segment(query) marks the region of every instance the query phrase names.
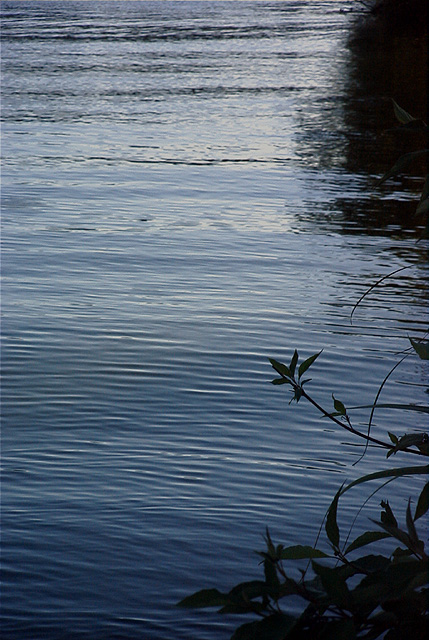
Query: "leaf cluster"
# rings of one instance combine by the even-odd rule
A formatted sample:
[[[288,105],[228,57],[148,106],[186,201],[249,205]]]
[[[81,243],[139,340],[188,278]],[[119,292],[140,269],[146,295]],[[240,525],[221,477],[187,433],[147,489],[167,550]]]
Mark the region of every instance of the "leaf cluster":
[[[406,434],[400,437],[390,432],[388,433],[390,441],[381,440],[370,435],[372,420],[382,388],[390,375],[407,356],[401,359],[388,373],[378,391],[374,403],[368,406],[371,410],[366,433],[360,431],[353,426],[350,416],[350,412],[353,408],[347,409],[343,402],[332,394],[334,410],[330,412],[313,399],[302,386],[312,379],[301,380],[303,373],[307,371],[322,352],[320,351],[306,359],[298,368],[298,376],[294,375],[298,361],[298,353],[295,349],[290,366],[279,362],[275,359],[269,358],[271,364],[274,369],[282,377],[272,380],[273,385],[289,384],[293,391],[293,396],[290,402],[294,400],[298,401],[303,397],[311,403],[322,415],[351,433],[366,440],[367,444],[372,443],[387,449],[387,458],[399,451],[425,456],[429,454],[429,438],[427,433]],[[410,339],[411,345],[422,359],[428,359],[427,350],[427,341],[418,341]],[[405,406],[401,405],[397,408],[417,410],[425,412],[429,411],[428,407],[423,407],[410,404]],[[397,405],[390,405],[393,409]]]
[[[380,185],[390,178],[394,177],[401,173],[417,160],[423,158],[429,159],[429,149],[425,148],[407,153],[400,157],[396,162],[380,179],[377,183]],[[415,118],[401,107],[392,99],[393,106],[395,117],[399,122],[402,130],[407,131],[420,131],[429,135],[429,127],[423,120]],[[427,175],[425,181],[416,211],[416,214],[429,214],[429,175]],[[427,224],[425,234],[429,236],[429,228]]]
[[[330,549],[329,554],[315,546],[298,545],[286,547],[282,544],[274,545],[268,530],[265,538],[266,550],[258,553],[262,558],[264,579],[242,582],[226,593],[213,589],[204,589],[182,600],[179,605],[183,607],[217,607],[221,613],[238,614],[254,614],[258,619],[240,626],[232,636],[232,640],[351,640],[359,638],[370,640],[383,637],[389,640],[421,639],[428,628],[429,565],[424,543],[414,523],[429,510],[429,481],[422,489],[413,515],[409,501],[405,516],[405,527],[400,527],[388,501],[381,501],[382,510],[379,521],[372,521],[378,529],[366,531],[351,542],[342,542],[337,518],[339,499],[355,486],[375,480],[393,480],[407,476],[428,475],[429,465],[418,465],[384,470],[362,476],[338,490],[327,512],[325,530]],[[306,399],[330,420],[351,432],[387,448],[387,458],[399,451],[428,456],[428,434],[406,434],[400,437],[389,432],[390,443],[378,440],[355,429],[350,420],[349,411],[341,400],[332,395],[334,411],[329,412],[317,403],[303,387],[312,379],[303,377],[319,356],[321,351],[307,358],[299,365],[299,352],[295,349],[288,366],[270,357],[270,364],[279,376],[271,381],[275,385],[289,384],[293,392],[292,400]],[[355,558],[356,550],[388,538],[392,539],[396,545],[390,555],[370,554]],[[303,604],[301,615],[292,615],[281,608],[282,601],[291,596],[298,597]],[[307,564],[298,581],[290,575],[285,564],[304,560]],[[425,357],[418,342],[410,341],[419,357]],[[370,406],[373,415],[375,404]]]
[[[337,516],[340,498],[355,486],[376,480],[390,481],[403,477],[425,475],[429,474],[429,464],[384,470],[362,476],[338,490],[326,514],[325,531],[330,549],[328,553],[315,546],[302,545],[288,546],[274,544],[267,529],[265,538],[266,550],[258,553],[262,560],[264,579],[241,582],[228,592],[221,592],[216,589],[203,589],[181,601],[178,606],[187,607],[217,608],[224,614],[253,614],[257,619],[238,627],[230,640],[351,640],[360,638],[370,640],[383,637],[388,640],[423,639],[429,627],[428,597],[429,591],[429,566],[424,542],[417,530],[416,522],[429,511],[429,481],[425,485],[418,498],[414,514],[409,501],[405,516],[405,526],[400,526],[387,500],[381,502],[382,509],[379,521],[372,521],[377,529],[366,531],[351,542],[341,540]],[[326,417],[351,432],[387,448],[387,457],[400,451],[428,456],[428,434],[407,434],[399,437],[389,431],[390,442],[383,442],[355,430],[344,403],[333,396],[334,411],[329,412],[318,404],[303,388],[311,379],[303,377],[319,356],[321,351],[307,358],[300,365],[298,351],[294,350],[289,366],[270,358],[270,363],[279,376],[271,382],[276,385],[288,384],[292,388],[293,398],[298,403],[303,396]],[[356,551],[385,539],[390,539],[396,544],[390,555],[372,554],[356,557]],[[284,609],[284,600],[292,596],[299,599],[303,605],[300,615],[293,615]],[[298,580],[291,576],[287,564],[305,561],[305,566],[299,569],[302,577]]]
[[[268,530],[265,537],[266,549],[258,554],[262,557],[264,579],[240,583],[227,593],[214,589],[203,589],[179,602],[180,607],[217,607],[221,613],[238,614],[256,614],[258,619],[238,627],[230,640],[304,640],[325,639],[335,640],[361,638],[368,640],[384,637],[391,640],[398,640],[407,638],[422,639],[428,628],[429,567],[424,543],[417,532],[416,521],[428,512],[429,483],[425,484],[413,516],[409,502],[406,512],[405,527],[401,528],[388,502],[381,501],[382,510],[379,521],[372,521],[379,529],[365,532],[348,544],[341,544],[337,516],[338,499],[351,486],[339,489],[329,509],[325,529],[332,550],[328,554],[314,546],[297,545],[293,546],[274,545]],[[390,556],[369,554],[356,558],[353,552],[385,538],[391,538],[396,545]],[[292,615],[281,610],[281,601],[292,596],[298,597],[303,604],[301,615]],[[287,564],[305,560],[308,566],[301,570],[302,577],[298,580],[288,575]]]

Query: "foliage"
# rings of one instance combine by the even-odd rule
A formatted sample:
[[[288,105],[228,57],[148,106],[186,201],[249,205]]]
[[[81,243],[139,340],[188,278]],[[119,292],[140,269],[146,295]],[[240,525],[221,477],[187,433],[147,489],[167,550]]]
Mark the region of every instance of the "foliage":
[[[374,527],[349,542],[353,526],[345,535],[339,528],[338,513],[342,496],[356,486],[381,479],[385,485],[399,478],[428,475],[429,464],[417,464],[409,466],[392,468],[365,475],[339,488],[327,511],[324,524],[328,545],[324,551],[318,547],[319,535],[314,545],[286,546],[274,543],[267,528],[265,537],[266,549],[258,553],[263,567],[263,579],[241,582],[226,593],[214,588],[200,590],[179,602],[180,607],[204,608],[216,607],[223,614],[252,614],[256,619],[238,627],[230,640],[351,640],[355,639],[424,640],[429,629],[428,597],[429,593],[429,563],[420,527],[421,519],[429,511],[429,481],[425,484],[413,507],[410,498],[401,524],[387,500],[381,501],[380,520],[372,520]],[[410,456],[429,456],[429,438],[427,433],[389,434],[385,441],[371,436],[371,423],[376,406],[386,406],[415,411],[429,412],[429,408],[413,405],[378,404],[381,390],[392,372],[411,354],[429,360],[429,341],[410,338],[410,346],[403,357],[389,372],[381,384],[373,404],[367,407],[371,410],[367,432],[362,432],[353,426],[351,415],[353,408],[347,408],[343,402],[334,396],[332,409],[323,408],[307,391],[310,378],[304,376],[323,352],[318,352],[299,363],[299,352],[294,350],[289,365],[270,358],[270,362],[278,377],[271,381],[275,385],[286,385],[293,391],[290,402],[305,400],[311,404],[326,418],[358,438],[385,450],[388,458],[400,451]],[[387,539],[392,543],[389,554],[367,553],[359,556],[356,552]],[[288,597],[302,602],[301,614],[288,613],[281,606]],[[394,102],[395,116],[405,125],[412,123],[413,118]],[[382,181],[394,175],[408,164],[408,160],[400,159]],[[428,209],[429,188],[427,179],[419,207]]]
[[[359,6],[363,6],[377,23],[379,29],[390,30],[391,37],[397,35],[408,35],[411,31],[414,37],[426,33],[427,25],[427,10],[428,6],[426,0],[356,0]]]
[[[339,489],[331,503],[326,515],[325,530],[330,547],[329,554],[315,546],[274,544],[267,529],[265,539],[267,548],[260,553],[264,571],[264,579],[242,582],[225,594],[216,589],[203,589],[179,602],[182,607],[218,607],[221,613],[254,614],[260,619],[239,626],[231,640],[281,640],[350,639],[354,638],[399,640],[406,637],[423,638],[429,622],[427,599],[429,588],[428,560],[423,539],[415,524],[429,510],[429,481],[424,485],[413,512],[410,499],[406,510],[404,525],[400,525],[388,501],[381,501],[382,510],[379,521],[372,521],[376,528],[359,535],[354,541],[343,540],[337,519],[340,498],[355,486],[375,480],[393,480],[399,477],[429,474],[429,465],[416,465],[385,470],[366,475]],[[292,400],[298,402],[303,398],[315,406],[323,415],[350,432],[386,449],[388,457],[400,450],[420,457],[429,455],[427,434],[410,434],[399,436],[389,432],[389,441],[381,441],[359,431],[353,427],[348,410],[340,400],[333,398],[334,411],[329,412],[318,404],[303,387],[310,381],[302,378],[321,353],[315,354],[298,365],[299,357],[296,349],[288,366],[270,358],[271,365],[280,376],[271,381],[276,385],[287,384],[292,388]],[[389,537],[395,544],[390,555],[372,554],[356,557],[355,551]],[[280,601],[292,596],[298,597],[304,604],[302,615],[291,615],[280,608]],[[286,564],[294,564],[305,560],[299,581],[291,576]]]
[[[378,183],[379,185],[402,172],[420,158],[426,158],[429,162],[429,149],[425,148],[410,152],[400,157],[387,173],[384,174]],[[402,108],[392,98],[394,113],[401,126],[404,131],[420,131],[428,135],[429,133],[429,128],[423,120],[415,118]],[[428,214],[429,210],[429,173],[426,177],[419,202],[416,210],[416,214]],[[429,228],[427,224],[424,236],[429,237]]]

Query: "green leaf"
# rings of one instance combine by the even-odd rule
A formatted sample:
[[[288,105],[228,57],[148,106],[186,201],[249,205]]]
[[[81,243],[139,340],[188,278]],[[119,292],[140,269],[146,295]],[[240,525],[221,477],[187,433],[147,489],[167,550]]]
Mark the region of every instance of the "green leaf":
[[[217,607],[225,605],[228,601],[228,597],[220,592],[216,589],[203,589],[185,598],[179,602],[177,606],[189,608],[194,608]]]
[[[270,592],[274,597],[278,595],[278,591],[280,584],[276,569],[276,564],[269,558],[264,559],[264,570],[265,582]]]
[[[232,600],[227,603],[224,607],[219,610],[219,613],[224,614],[239,614],[258,613],[262,613],[266,608],[266,606],[260,602],[254,601],[253,602],[242,599],[236,601]]]
[[[287,577],[286,576],[286,580],[280,584],[279,595],[279,599],[287,596],[294,595],[298,595],[302,596],[302,585],[291,578]]]
[[[289,632],[295,624],[296,620],[294,617],[281,613],[276,613],[257,621],[246,623],[237,628],[230,640],[284,640]]]
[[[420,494],[416,508],[414,517],[414,521],[415,521],[422,516],[428,511],[429,507],[429,482],[427,482],[424,487]]]
[[[302,396],[302,391],[300,387],[296,387],[293,399],[294,400],[298,403]]]
[[[321,351],[311,356],[301,363],[298,370],[298,375],[300,379],[304,372],[305,373],[314,362],[317,358],[322,352],[324,350],[321,350]]]
[[[318,625],[323,627],[322,633],[317,635],[318,640],[354,640],[356,637],[356,629],[353,620],[350,618],[343,619],[334,619],[322,622]]]
[[[418,214],[427,213],[429,210],[429,198],[427,197],[425,198],[420,200],[420,201],[416,209],[416,213]]]
[[[289,382],[286,378],[276,378],[271,381],[271,384],[275,385],[279,385],[286,384]]]
[[[279,555],[279,559],[286,560],[292,559],[295,560],[299,559],[320,558],[326,558],[330,557],[325,553],[314,548],[310,546],[304,545],[295,545],[283,549]]]
[[[295,349],[289,368],[292,375],[293,377],[295,372],[295,371],[298,360],[298,353],[296,349]]]
[[[419,448],[422,446],[427,445],[428,441],[428,437],[427,434],[421,433],[407,434],[401,437],[395,445],[390,451],[390,453],[395,453],[398,451],[403,450],[409,447],[416,446]]]
[[[284,364],[279,362],[274,359],[269,358],[269,360],[273,368],[283,377],[285,377],[293,379],[291,372],[288,367]]]
[[[429,341],[425,340],[426,341],[418,341],[412,338],[409,338],[411,344],[421,359],[428,360],[429,360]]]
[[[429,175],[427,175],[426,178],[424,186],[422,192],[419,204],[416,210],[417,215],[418,214],[426,212],[429,210]]]
[[[327,536],[334,548],[338,548],[339,544],[339,530],[337,522],[337,509],[338,501],[340,496],[343,492],[343,484],[336,494],[328,510],[325,528]]]
[[[347,547],[345,551],[345,555],[350,552],[384,538],[391,537],[387,532],[375,531],[370,532],[366,532],[357,538]]]
[[[363,409],[367,408],[371,409],[376,406],[379,408],[390,408],[402,410],[408,410],[425,413],[429,413],[429,407],[425,406],[418,405],[411,403],[407,404],[393,403],[378,403],[375,405],[374,404],[356,406],[348,408],[348,411],[359,409]],[[395,435],[389,433],[389,437],[393,442],[391,435]]]
[[[391,563],[384,571],[371,574],[365,577],[358,586],[354,589],[353,594],[356,600],[372,600],[375,606],[383,605],[384,602],[394,599],[400,599],[404,597],[408,589],[415,588],[428,583],[428,567],[427,562],[411,558],[407,560],[404,556],[401,561]]]
[[[258,636],[257,635],[258,629],[257,631],[257,626],[258,622],[249,622],[251,623],[246,623],[237,628],[233,634],[230,640],[257,640]]]
[[[372,523],[373,522],[382,528],[386,531],[393,537],[398,540],[408,548],[410,548],[412,543],[407,533],[403,531],[398,527],[388,523],[384,522],[378,522],[372,519]]]
[[[399,122],[403,123],[401,124],[406,124],[415,120],[416,119],[412,116],[402,108],[392,99],[394,111],[395,115]]]
[[[268,527],[266,527],[266,533],[264,538],[266,543],[269,556],[273,559],[276,558],[276,550],[271,538]]]
[[[385,524],[391,525],[397,527],[398,525],[397,521],[390,506],[388,501],[381,501],[381,505],[384,510],[381,514],[381,521]]]
[[[346,416],[347,413],[344,404],[339,400],[335,398],[333,394],[332,393],[332,397],[334,402],[334,407],[338,415]]]
[[[320,578],[327,594],[332,600],[334,604],[343,608],[348,608],[351,604],[351,596],[345,580],[335,568],[326,567],[313,561],[312,564],[314,571]]]
[[[253,580],[251,581],[247,581],[240,583],[231,589],[231,590],[227,595],[228,601],[249,600],[263,596],[267,593],[266,584],[263,580]]]
[[[408,153],[400,157],[391,169],[379,180],[378,180],[377,184],[380,185],[388,179],[396,175],[401,172],[410,164],[417,158],[429,154],[429,150],[425,149],[420,150]]]
[[[341,495],[352,488],[360,484],[374,480],[392,477],[397,478],[409,475],[427,475],[429,472],[429,465],[422,465],[418,466],[397,468],[372,473],[361,477],[352,482],[341,490]]]
[[[390,432],[388,432],[389,437],[391,441],[393,444],[397,444],[399,440],[398,441],[398,437],[394,434]]]
[[[391,563],[390,559],[384,556],[380,555],[369,555],[353,560],[353,567],[357,568],[360,572],[368,574],[373,573],[379,571],[383,571],[389,567]]]
[[[406,515],[406,520],[407,528],[410,539],[413,544],[415,548],[419,546],[419,540],[415,526],[413,518],[411,512],[410,499],[407,506]]]

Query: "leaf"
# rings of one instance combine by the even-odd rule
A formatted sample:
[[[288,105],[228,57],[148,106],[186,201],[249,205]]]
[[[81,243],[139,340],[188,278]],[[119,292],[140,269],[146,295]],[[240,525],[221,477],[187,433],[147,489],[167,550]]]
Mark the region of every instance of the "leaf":
[[[271,538],[268,527],[266,527],[265,541],[267,546],[268,554],[270,558],[275,559],[276,557],[276,550]]]
[[[406,520],[407,528],[410,539],[413,544],[415,548],[419,546],[419,540],[415,526],[413,518],[411,512],[410,499],[407,506],[406,515]]]
[[[339,530],[337,522],[337,507],[339,498],[343,491],[343,484],[336,494],[328,510],[325,528],[326,533],[329,540],[334,547],[334,548],[338,548],[339,544]]]
[[[249,622],[251,623],[246,623],[237,628],[233,634],[230,640],[257,640],[257,628],[258,622]]]
[[[416,213],[418,214],[423,213],[429,210],[429,175],[427,175],[426,178],[424,186],[422,192],[418,207],[417,206]]]
[[[266,583],[261,580],[245,581],[237,585],[226,595],[225,604],[221,610],[220,608],[220,613],[245,613],[265,610],[266,606],[265,601],[269,593]],[[257,598],[262,598],[262,602],[255,600]]]
[[[285,377],[293,379],[293,377],[288,367],[284,364],[279,362],[274,359],[269,358],[269,360],[273,368],[283,377]]]
[[[298,403],[302,396],[302,390],[300,387],[296,387],[293,399]]]
[[[429,407],[425,406],[418,405],[411,403],[407,404],[391,403],[377,403],[377,408],[389,408],[403,410],[409,410],[424,413],[429,413]],[[348,412],[349,411],[368,408],[372,409],[374,407],[374,403],[367,405],[361,405],[348,408]],[[395,436],[389,432],[389,436],[392,442],[396,442],[391,438]]]
[[[427,562],[419,561],[403,557],[400,561],[391,563],[384,571],[373,573],[365,577],[361,582],[353,591],[353,598],[356,603],[371,605],[375,608],[384,605],[384,603],[393,600],[401,601],[406,595],[410,593],[410,590],[427,583],[428,578],[427,569]]]
[[[352,482],[341,490],[341,495],[352,488],[358,485],[369,481],[391,477],[393,478],[397,478],[409,475],[425,475],[429,473],[429,465],[420,465],[420,466],[396,468],[372,473],[361,477]]]
[[[189,608],[194,608],[217,607],[225,605],[228,601],[228,597],[220,592],[216,589],[203,589],[185,598],[179,602],[177,606]]]
[[[337,606],[346,608],[350,607],[351,601],[350,593],[345,580],[335,568],[326,567],[313,561],[312,564],[314,571],[321,579],[324,588],[327,594]]]
[[[381,514],[381,522],[385,524],[397,527],[398,525],[397,521],[390,506],[388,501],[383,501],[382,500],[381,505],[384,510]]]
[[[266,584],[261,580],[254,580],[250,581],[247,581],[240,583],[231,589],[231,591],[227,594],[227,598],[230,600],[244,599],[249,600],[262,596],[266,594]]]
[[[296,620],[294,617],[281,613],[276,613],[260,620],[244,624],[237,628],[230,640],[284,640],[289,632],[295,624]]]
[[[321,351],[311,356],[301,363],[298,370],[298,374],[299,378],[306,372],[316,359],[322,352],[324,350],[321,350]]]
[[[334,402],[334,407],[338,415],[346,416],[346,409],[343,403],[339,400],[335,398],[333,394],[332,393],[332,397]]]
[[[408,548],[412,547],[411,546],[411,541],[407,533],[403,531],[398,527],[388,523],[384,522],[378,522],[371,519],[374,524],[376,524],[382,528],[387,532],[393,537],[398,540]]]
[[[323,623],[323,629],[322,633],[317,635],[318,640],[354,640],[356,637],[356,629],[353,621],[350,617],[343,619],[333,619]]]
[[[382,178],[378,180],[377,184],[380,185],[390,178],[394,176],[403,171],[403,169],[413,162],[417,158],[429,154],[429,150],[427,149],[420,150],[408,153],[401,156],[393,166]]]
[[[243,600],[237,601],[231,601],[227,603],[224,607],[219,610],[219,613],[224,614],[238,614],[257,613],[261,613],[265,610],[266,606],[259,602],[252,602]]]
[[[416,213],[418,214],[427,213],[429,210],[429,199],[427,196],[425,199],[421,199],[416,209]]]
[[[394,111],[395,115],[399,122],[403,123],[401,124],[406,124],[415,120],[416,119],[412,116],[402,108],[392,99]]]
[[[370,574],[379,571],[383,571],[389,567],[391,563],[390,559],[384,556],[380,555],[369,555],[353,560],[353,567],[356,567],[359,571],[363,573]]]
[[[271,383],[271,384],[275,385],[279,385],[286,384],[289,382],[287,379],[282,377],[283,378],[277,378],[272,380]]]
[[[412,338],[409,338],[411,344],[421,359],[425,360],[429,360],[429,341],[425,340],[426,341],[418,341]]]
[[[258,598],[266,593],[266,584],[261,580],[246,580],[245,582],[241,582],[231,589],[231,591],[227,594],[227,598],[246,598],[246,600],[250,600],[253,598]]]
[[[283,549],[279,555],[279,559],[286,560],[292,559],[294,560],[298,559],[319,558],[326,558],[330,557],[325,553],[314,548],[310,546],[304,545],[295,545]]]
[[[412,434],[407,434],[401,437],[395,445],[389,452],[390,454],[398,451],[403,450],[409,447],[416,446],[419,448],[422,446],[427,445],[428,441],[428,436],[424,433],[416,433]]]
[[[354,540],[346,549],[344,553],[345,555],[352,551],[382,539],[386,538],[391,536],[387,532],[375,531],[370,532],[366,532]]]
[[[429,482],[427,482],[424,487],[420,494],[416,508],[414,517],[414,521],[415,521],[422,516],[428,511],[429,507]]]
[[[292,375],[293,377],[295,372],[297,362],[298,360],[298,353],[296,349],[295,349],[289,368]]]
[[[421,196],[421,200],[426,200],[424,199],[429,198],[429,173],[426,177],[425,182],[423,187]]]
[[[274,595],[278,595],[278,591],[280,584],[279,579],[277,574],[275,562],[269,558],[264,559],[264,570],[265,582],[270,591]]]

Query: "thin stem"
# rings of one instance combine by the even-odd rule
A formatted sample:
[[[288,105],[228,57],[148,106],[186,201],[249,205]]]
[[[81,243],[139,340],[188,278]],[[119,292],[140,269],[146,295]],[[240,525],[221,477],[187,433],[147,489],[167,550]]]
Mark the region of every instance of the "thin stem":
[[[365,297],[376,287],[383,281],[400,272],[415,265],[407,265],[397,269],[381,278],[370,287],[359,299],[354,305],[350,315],[350,323],[352,324],[353,315],[356,309]]]
[[[354,464],[354,465],[358,463],[363,458],[367,451],[370,434],[371,427],[374,414],[377,403],[382,390],[388,379],[395,370],[410,354],[408,353],[402,357],[393,367],[385,377],[380,386],[377,393],[372,407],[368,424],[368,428],[367,433],[368,439],[364,451],[358,460]]]
[[[292,385],[295,389],[300,389],[301,396],[306,398],[319,412],[339,426],[353,434],[364,439],[368,442],[376,444],[384,448],[391,449],[391,443],[383,441],[361,432],[352,427],[350,423],[347,425],[339,420],[327,411],[310,396],[306,392],[296,381],[291,379]],[[415,450],[408,448],[404,448],[403,451],[419,455],[426,455],[419,450]]]

